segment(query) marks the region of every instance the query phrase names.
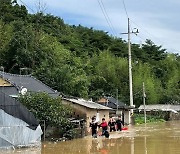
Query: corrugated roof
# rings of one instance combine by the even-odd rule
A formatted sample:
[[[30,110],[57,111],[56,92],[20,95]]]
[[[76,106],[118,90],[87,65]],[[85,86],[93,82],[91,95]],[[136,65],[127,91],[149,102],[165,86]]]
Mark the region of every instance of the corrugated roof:
[[[85,100],[84,99],[80,99],[68,98],[63,98],[63,99],[77,104],[88,108],[95,109],[109,110],[113,110],[111,108],[104,106],[94,102]]]
[[[11,83],[13,85],[19,90],[21,89],[21,87],[27,88],[28,91],[37,92],[45,92],[51,95],[55,96],[57,95],[58,97],[58,92],[54,90],[40,81],[38,80],[34,77],[30,75],[21,75],[15,74],[5,73],[1,71],[0,72],[0,76],[2,79],[2,77],[7,81]]]
[[[153,105],[146,105],[145,108],[147,111],[155,110],[170,111],[174,110],[175,111],[180,111],[180,105],[165,104],[155,104]],[[137,109],[141,110],[144,110],[144,105],[142,105]]]

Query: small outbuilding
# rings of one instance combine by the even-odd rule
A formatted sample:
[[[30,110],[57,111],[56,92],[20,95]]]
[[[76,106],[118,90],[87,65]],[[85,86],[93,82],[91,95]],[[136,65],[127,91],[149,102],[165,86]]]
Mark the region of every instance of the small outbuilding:
[[[106,118],[104,119],[109,120],[109,114],[110,110],[112,110],[111,108],[101,105],[92,101],[88,101],[83,99],[77,98],[62,98],[62,103],[70,105],[73,110],[73,114],[69,116],[78,119],[84,119],[86,122],[86,127],[89,127],[89,124],[92,118],[92,117],[96,116],[98,121],[101,121],[102,118]]]
[[[144,112],[144,110],[145,109],[145,112],[146,110],[147,114],[158,115],[162,115],[162,117],[166,120],[180,120],[180,105],[166,104],[154,104],[152,105],[145,105],[145,108],[144,108],[144,105],[142,105],[138,108],[139,112]]]

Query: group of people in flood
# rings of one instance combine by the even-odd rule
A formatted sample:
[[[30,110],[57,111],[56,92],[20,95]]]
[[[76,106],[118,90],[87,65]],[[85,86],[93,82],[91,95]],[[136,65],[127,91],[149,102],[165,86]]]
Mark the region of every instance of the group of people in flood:
[[[110,118],[108,122],[104,119],[106,118],[102,118],[102,122],[100,124],[99,121],[96,120],[96,116],[94,116],[93,118],[92,116],[92,121],[91,121],[89,126],[92,133],[92,137],[97,138],[98,135],[101,136],[106,136],[104,137],[109,138],[109,130],[110,132],[115,131],[121,131],[123,126],[124,126],[123,122],[122,121],[120,115],[116,121],[114,118]],[[98,134],[98,127],[99,128],[103,129],[102,130],[101,134]]]

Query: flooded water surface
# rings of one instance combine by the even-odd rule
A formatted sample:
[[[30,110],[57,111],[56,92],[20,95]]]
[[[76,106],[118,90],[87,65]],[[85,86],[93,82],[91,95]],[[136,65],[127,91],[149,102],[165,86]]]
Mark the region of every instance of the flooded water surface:
[[[180,121],[174,121],[176,122],[171,122],[152,124],[142,125],[133,127],[129,127],[128,130],[120,132],[114,132],[111,134],[109,140],[101,137],[96,138],[98,139],[93,139],[89,136],[82,139],[77,139],[69,141],[61,142],[43,142],[41,148],[33,148],[13,150],[8,150],[1,152],[4,154],[8,153],[13,154],[180,154]]]

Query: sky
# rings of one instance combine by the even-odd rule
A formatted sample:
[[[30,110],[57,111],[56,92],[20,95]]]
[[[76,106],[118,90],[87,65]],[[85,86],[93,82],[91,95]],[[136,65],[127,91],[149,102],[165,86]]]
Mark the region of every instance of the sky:
[[[144,43],[146,39],[150,39],[157,45],[162,45],[162,48],[167,49],[168,52],[172,53],[176,53],[180,54],[180,8],[180,0],[117,0],[18,0],[18,3],[26,5],[30,13],[35,13],[39,10],[43,11],[44,13],[48,13],[59,17],[63,19],[65,23],[72,25],[77,25],[81,24],[82,26],[91,27],[98,30],[102,30],[107,32],[111,35],[122,38],[127,41],[127,36],[120,33],[127,33],[127,18],[131,19],[130,20],[130,25],[132,32],[134,28],[137,28],[139,31],[138,35],[131,34],[131,42],[140,44]]]

